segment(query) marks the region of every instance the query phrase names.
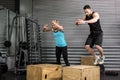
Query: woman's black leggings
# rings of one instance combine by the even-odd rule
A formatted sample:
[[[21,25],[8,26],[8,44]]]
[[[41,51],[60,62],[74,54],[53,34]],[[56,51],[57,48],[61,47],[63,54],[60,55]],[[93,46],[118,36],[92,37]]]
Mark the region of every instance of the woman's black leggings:
[[[63,58],[66,65],[66,66],[70,66],[68,59],[68,57],[67,46],[63,47],[57,47],[56,45],[56,54],[57,64],[61,64],[60,57],[61,59],[61,54],[63,54]]]

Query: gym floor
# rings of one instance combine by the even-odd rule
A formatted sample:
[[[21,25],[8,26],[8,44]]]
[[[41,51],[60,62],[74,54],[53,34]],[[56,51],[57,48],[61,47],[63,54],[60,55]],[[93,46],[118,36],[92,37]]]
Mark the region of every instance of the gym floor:
[[[1,76],[0,80],[26,80],[26,75],[25,74],[19,75],[14,74],[14,73],[10,71],[6,73]],[[114,76],[106,75],[102,73],[100,79],[101,80],[120,80],[120,72],[118,72],[118,76]]]

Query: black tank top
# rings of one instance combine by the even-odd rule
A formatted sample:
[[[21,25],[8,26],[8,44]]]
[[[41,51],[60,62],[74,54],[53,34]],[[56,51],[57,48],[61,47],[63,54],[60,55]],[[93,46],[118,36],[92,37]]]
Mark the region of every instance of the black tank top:
[[[88,23],[88,24],[90,28],[90,33],[93,34],[98,34],[103,32],[101,28],[100,21],[100,19],[98,19],[97,22],[93,23]],[[86,20],[89,20],[93,18],[93,14],[96,12],[93,12],[92,14],[88,16],[86,14]]]

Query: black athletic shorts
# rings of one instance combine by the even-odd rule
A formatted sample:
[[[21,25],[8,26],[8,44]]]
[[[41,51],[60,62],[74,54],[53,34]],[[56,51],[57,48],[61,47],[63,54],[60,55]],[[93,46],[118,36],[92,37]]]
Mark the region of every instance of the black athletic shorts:
[[[100,34],[90,34],[87,39],[85,43],[85,45],[90,45],[90,46],[92,49],[94,45],[97,45],[102,46],[103,37],[103,33],[98,33]]]

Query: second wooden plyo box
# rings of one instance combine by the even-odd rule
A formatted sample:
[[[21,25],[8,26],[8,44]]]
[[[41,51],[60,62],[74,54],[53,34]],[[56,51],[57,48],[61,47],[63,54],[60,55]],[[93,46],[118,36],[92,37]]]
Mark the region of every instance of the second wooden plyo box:
[[[94,66],[80,65],[76,65],[74,66],[64,67],[63,70],[63,80],[100,80],[100,68],[98,66]]]

